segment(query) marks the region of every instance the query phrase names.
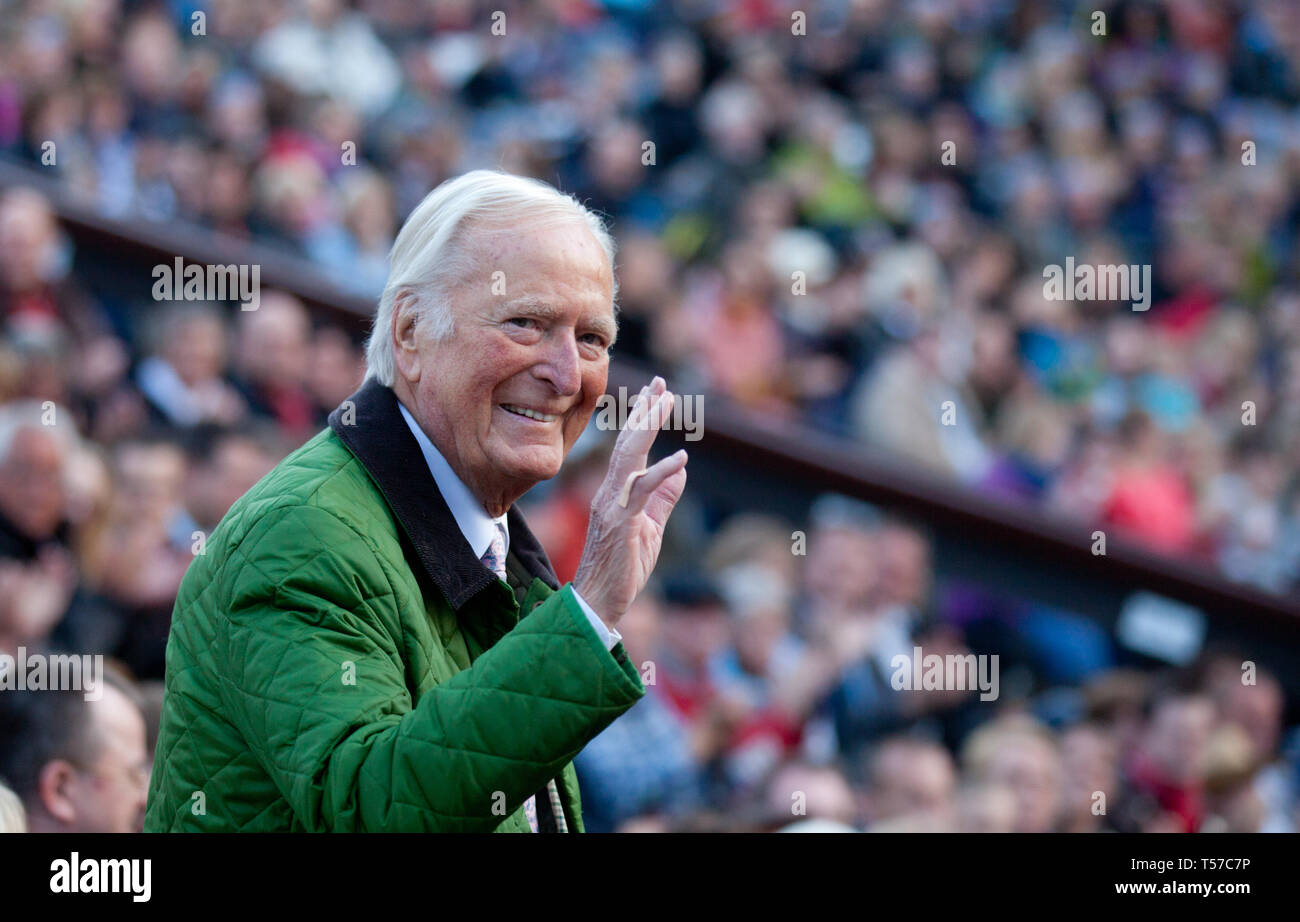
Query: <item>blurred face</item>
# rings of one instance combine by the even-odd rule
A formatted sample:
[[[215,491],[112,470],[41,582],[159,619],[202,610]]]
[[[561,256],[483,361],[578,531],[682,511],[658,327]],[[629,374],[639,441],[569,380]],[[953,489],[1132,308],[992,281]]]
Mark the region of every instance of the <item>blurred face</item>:
[[[614,339],[613,288],[611,265],[593,234],[581,224],[570,222],[542,228],[483,234],[473,242],[477,271],[454,290],[450,300],[454,331],[442,340],[433,339],[426,324],[413,322],[418,313],[400,299],[395,312],[394,333],[399,383],[405,386],[397,393],[458,475],[495,515],[538,482],[555,476],[569,450],[584,429],[606,385],[610,347]],[[493,272],[504,272],[505,295],[494,293]]]
[[[68,832],[129,833],[141,831],[146,803],[148,780],[148,761],[145,723],[138,709],[118,690],[107,686],[102,699],[91,702],[93,731],[101,741],[99,756],[92,762],[70,775],[59,802],[51,811],[62,821]]]
[[[619,622],[618,627],[625,647],[633,664],[639,669],[643,662],[652,658],[659,634],[660,620],[658,606],[653,597],[643,593],[635,601]]]
[[[791,813],[795,792],[801,792],[807,819],[825,819],[853,825],[857,818],[852,790],[842,776],[834,769],[817,769],[804,766],[790,766],[774,778],[767,792],[768,807],[775,813],[790,815],[790,821],[805,818]]]
[[[295,388],[301,386],[307,376],[310,341],[310,320],[303,305],[295,299],[276,294],[264,296],[260,310],[242,315],[245,324],[241,336],[241,361],[244,372],[260,383],[275,387]]]
[[[63,458],[57,442],[51,435],[34,428],[21,430],[14,438],[8,455],[0,465],[0,510],[30,539],[41,540],[51,536],[65,515],[66,497],[63,479]]]
[[[970,374],[971,380],[979,386],[990,389],[1007,386],[1013,379],[1017,369],[1017,360],[1011,328],[1000,315],[989,315],[981,318],[973,345],[972,368]]]
[[[180,503],[186,474],[186,459],[180,450],[170,445],[126,445],[121,448],[118,456],[117,479],[117,498],[124,515],[137,522],[149,521],[158,522],[164,521]]]
[[[1056,751],[1037,739],[1012,737],[999,749],[992,762],[990,779],[993,783],[1004,785],[1014,793],[1016,804],[1016,832],[1053,832],[1058,817],[1061,793],[1060,763]]]
[[[929,562],[928,546],[920,535],[905,529],[890,528],[885,530],[880,540],[881,568],[881,579],[884,591],[889,601],[901,604],[917,605],[924,599],[928,580]]]
[[[254,441],[236,437],[221,442],[210,463],[190,471],[186,505],[199,524],[206,527],[215,526],[239,497],[245,493],[274,467],[275,460]]]
[[[693,668],[703,669],[712,655],[727,643],[729,626],[725,609],[719,606],[711,606],[692,609],[668,608],[662,623],[664,639],[671,650]]]
[[[950,758],[940,751],[924,748],[892,746],[881,755],[876,771],[876,782],[871,799],[873,821],[881,821],[920,812],[938,812],[950,807],[955,789],[955,776]]]
[[[167,360],[182,380],[189,386],[201,385],[219,377],[225,358],[225,330],[219,318],[202,316],[193,318],[178,327],[173,337],[164,347]]]
[[[959,830],[963,832],[982,833],[988,832],[1005,833],[1016,831],[1017,803],[1014,792],[1002,785],[988,784],[965,790],[957,799],[957,807]]]
[[[313,340],[308,370],[307,387],[320,405],[333,408],[348,397],[360,384],[364,376],[364,366],[359,353],[345,333],[334,328],[324,328]]]
[[[829,527],[815,532],[811,541],[804,572],[806,588],[814,595],[847,606],[867,604],[876,586],[878,578],[877,547],[875,536],[849,528]]]
[[[1109,796],[1116,786],[1114,749],[1109,740],[1100,733],[1090,727],[1078,727],[1067,732],[1062,739],[1062,757],[1066,808],[1072,815],[1090,814],[1094,792],[1100,791]]]
[[[660,241],[654,236],[645,233],[630,236],[620,241],[619,262],[620,302],[625,305],[653,302],[659,297],[665,280],[671,277],[673,269],[671,259]]]
[[[1225,717],[1245,730],[1260,755],[1268,755],[1275,751],[1282,729],[1285,702],[1280,687],[1270,681],[1253,686],[1246,686],[1237,681],[1231,685],[1224,705]]]
[[[786,632],[787,620],[784,612],[779,608],[754,612],[733,622],[732,641],[741,662],[745,668],[753,674],[760,675],[765,674],[772,653]]]
[[[217,156],[210,161],[208,177],[204,185],[208,194],[207,209],[216,221],[235,221],[240,219],[248,212],[250,195],[246,173],[238,162],[232,158]]]
[[[132,87],[148,98],[164,97],[177,87],[175,76],[180,69],[178,65],[180,54],[179,40],[164,19],[150,17],[139,20],[124,39],[125,74]]]
[[[663,94],[667,98],[677,100],[687,100],[698,91],[701,67],[700,55],[693,45],[685,41],[673,41],[662,43],[656,50],[655,63]]]
[[[41,284],[49,250],[54,241],[55,227],[48,211],[33,201],[22,198],[6,202],[0,213],[0,280],[14,290],[25,290]]]
[[[363,246],[386,248],[391,244],[394,219],[386,185],[377,182],[357,202],[348,214],[348,225]]]
[[[1184,783],[1193,781],[1202,777],[1215,715],[1212,704],[1207,698],[1187,697],[1169,700],[1163,703],[1153,716],[1147,739],[1147,751],[1167,776],[1175,782]]]

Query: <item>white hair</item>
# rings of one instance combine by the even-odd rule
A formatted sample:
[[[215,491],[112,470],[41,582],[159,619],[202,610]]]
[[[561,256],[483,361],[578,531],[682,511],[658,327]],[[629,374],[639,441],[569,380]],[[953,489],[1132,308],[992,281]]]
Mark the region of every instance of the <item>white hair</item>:
[[[392,331],[395,303],[402,291],[416,299],[417,323],[425,326],[436,340],[451,334],[453,319],[449,301],[450,291],[473,270],[473,257],[464,235],[457,233],[468,219],[478,227],[502,230],[554,220],[578,220],[592,232],[613,266],[615,245],[601,217],[570,196],[541,181],[497,171],[476,170],[446,181],[430,192],[408,216],[391,249],[389,276],[381,296],[366,349],[367,375],[390,387],[397,376]]]
[[[0,463],[6,462],[18,436],[22,431],[33,430],[49,433],[55,440],[66,458],[69,453],[79,450],[80,439],[76,431],[72,415],[63,407],[47,401],[43,402],[32,399],[22,399],[0,405]]]
[[[9,833],[25,833],[27,829],[26,815],[22,801],[13,791],[0,782],[0,834]]]

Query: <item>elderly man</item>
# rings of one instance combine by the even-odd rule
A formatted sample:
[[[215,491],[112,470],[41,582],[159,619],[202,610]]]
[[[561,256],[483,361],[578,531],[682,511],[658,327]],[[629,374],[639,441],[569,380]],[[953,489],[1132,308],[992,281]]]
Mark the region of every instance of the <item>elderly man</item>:
[[[69,617],[80,625],[85,598],[77,598],[77,575],[67,519],[69,502],[67,468],[75,442],[70,415],[55,406],[48,412],[37,401],[20,401],[0,406],[0,652],[15,652],[19,646],[42,648],[49,643],[51,632]]]
[[[555,476],[605,390],[609,349],[616,335],[611,240],[595,215],[543,183],[480,170],[441,185],[414,210],[398,237],[367,352],[368,380],[330,416],[330,426],[289,457],[233,506],[187,574],[178,596],[167,654],[167,687],[146,821],[146,830],[582,831],[581,808],[572,760],[585,744],[646,693],[614,629],[653,571],[666,522],[686,483],[684,451],[647,466],[647,454],[674,401],[659,377],[642,391],[593,503],[584,554],[573,583],[562,587],[513,503],[537,482]]]

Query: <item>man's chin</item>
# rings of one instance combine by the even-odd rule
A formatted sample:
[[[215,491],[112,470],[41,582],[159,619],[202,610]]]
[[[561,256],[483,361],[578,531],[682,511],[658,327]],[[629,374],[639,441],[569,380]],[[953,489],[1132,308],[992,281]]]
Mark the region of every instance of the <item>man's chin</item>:
[[[532,453],[514,456],[509,463],[501,465],[501,469],[513,480],[526,483],[530,486],[554,477],[559,473],[563,459],[562,453],[549,449]]]

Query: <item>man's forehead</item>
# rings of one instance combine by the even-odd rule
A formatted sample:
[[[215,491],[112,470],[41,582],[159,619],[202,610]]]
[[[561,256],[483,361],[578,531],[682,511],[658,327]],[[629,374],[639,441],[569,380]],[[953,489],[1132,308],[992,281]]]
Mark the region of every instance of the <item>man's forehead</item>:
[[[608,268],[608,257],[593,231],[585,222],[570,214],[552,215],[526,215],[518,220],[503,221],[498,219],[468,218],[458,226],[457,233],[472,246],[480,248],[480,254],[534,254],[543,258],[561,253],[588,249]]]

